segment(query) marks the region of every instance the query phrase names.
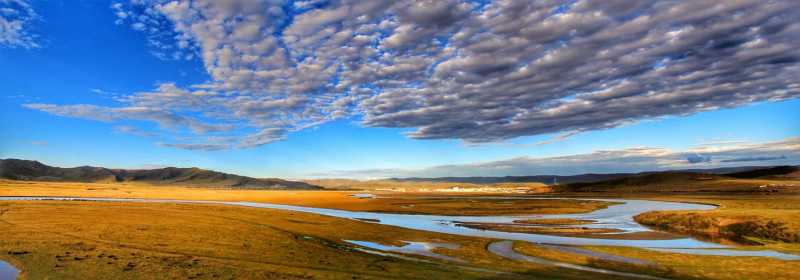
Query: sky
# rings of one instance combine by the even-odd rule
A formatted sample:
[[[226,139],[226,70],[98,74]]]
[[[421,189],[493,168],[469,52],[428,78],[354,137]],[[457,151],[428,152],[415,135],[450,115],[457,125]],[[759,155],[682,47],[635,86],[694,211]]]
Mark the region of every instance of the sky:
[[[354,178],[527,175],[623,172],[753,165],[800,164],[800,1],[587,1],[285,1],[281,0],[179,1],[68,1],[0,0],[0,158],[23,158],[63,167],[88,165],[119,168],[198,167],[258,177],[309,178]]]

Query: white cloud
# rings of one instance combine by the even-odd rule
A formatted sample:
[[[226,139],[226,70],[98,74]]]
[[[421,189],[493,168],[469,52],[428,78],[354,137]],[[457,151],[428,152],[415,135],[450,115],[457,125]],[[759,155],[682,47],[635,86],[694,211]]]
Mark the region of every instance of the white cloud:
[[[731,1],[533,1],[496,0],[486,3],[452,0],[426,1],[305,1],[293,4],[282,1],[237,0],[233,1],[136,1],[111,6],[121,26],[131,26],[145,35],[154,55],[166,59],[200,59],[211,79],[196,85],[159,84],[156,89],[131,95],[120,109],[81,105],[34,104],[28,107],[57,114],[104,120],[137,119],[156,121],[163,126],[182,125],[201,133],[229,129],[239,135],[238,147],[254,147],[283,139],[285,134],[340,118],[359,118],[364,126],[414,128],[409,137],[420,139],[460,139],[474,143],[498,141],[521,136],[606,129],[643,120],[734,107],[756,102],[785,100],[800,97],[800,48],[800,22],[800,1]],[[199,118],[219,127],[203,128]]]
[[[21,48],[39,48],[38,36],[31,31],[32,25],[39,17],[33,9],[28,1],[24,0],[0,0],[0,47]]]
[[[41,146],[44,147],[49,145],[49,142],[45,141],[33,141],[30,143],[37,146]]]
[[[132,126],[124,125],[117,125],[119,126],[114,126],[114,131],[120,133],[128,134],[143,137],[155,137],[157,133],[153,133],[148,131],[144,131]]]

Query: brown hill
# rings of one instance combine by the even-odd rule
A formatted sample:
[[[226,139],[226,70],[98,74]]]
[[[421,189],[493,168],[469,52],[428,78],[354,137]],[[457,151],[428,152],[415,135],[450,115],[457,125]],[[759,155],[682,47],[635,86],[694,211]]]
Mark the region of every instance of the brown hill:
[[[48,166],[37,161],[14,159],[1,159],[0,164],[0,178],[16,180],[72,182],[138,182],[154,184],[182,185],[204,187],[223,187],[265,189],[287,189],[306,190],[321,189],[321,187],[303,182],[290,181],[274,178],[255,178],[196,168],[181,168],[171,167],[155,169],[132,170],[85,166],[70,168],[64,168]]]

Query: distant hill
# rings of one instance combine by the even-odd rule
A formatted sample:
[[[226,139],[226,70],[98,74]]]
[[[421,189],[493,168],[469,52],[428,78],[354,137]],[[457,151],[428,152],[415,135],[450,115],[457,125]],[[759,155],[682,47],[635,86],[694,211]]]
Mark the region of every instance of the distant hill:
[[[640,191],[657,192],[690,192],[694,191],[709,192],[796,192],[800,191],[798,182],[800,170],[798,166],[778,166],[776,167],[763,167],[750,170],[725,173],[708,172],[720,170],[705,170],[705,172],[679,171],[652,172],[636,174],[624,177],[594,182],[581,182],[562,185],[557,187],[556,191],[579,192],[636,192]]]
[[[762,178],[766,177],[787,178],[800,178],[800,167],[794,166],[778,166],[776,167],[766,168],[760,169],[737,172],[726,174],[728,176],[736,178]]]
[[[754,166],[745,166],[741,167],[732,167],[709,169],[691,169],[667,171],[653,171],[637,173],[619,173],[597,174],[592,173],[566,176],[554,175],[514,176],[492,177],[446,177],[424,178],[415,177],[405,178],[391,178],[386,180],[398,182],[442,182],[461,183],[484,184],[509,183],[537,183],[552,184],[556,183],[561,184],[586,183],[599,182],[635,176],[663,173],[674,173],[678,172],[687,173],[716,174],[743,173],[750,171],[773,168],[774,167]]]
[[[180,168],[172,167],[153,169],[132,170],[85,166],[70,168],[64,168],[48,166],[37,161],[14,159],[0,159],[0,178],[15,180],[55,181],[64,182],[138,182],[154,184],[194,186],[203,187],[224,187],[254,189],[281,189],[310,190],[321,189],[321,187],[307,183],[271,178],[253,178],[197,168]]]

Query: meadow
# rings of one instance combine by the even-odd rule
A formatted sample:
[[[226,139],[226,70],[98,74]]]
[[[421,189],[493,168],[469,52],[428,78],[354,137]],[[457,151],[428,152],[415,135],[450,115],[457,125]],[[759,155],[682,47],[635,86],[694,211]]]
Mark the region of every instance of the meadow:
[[[361,279],[583,279],[617,279],[621,277],[506,259],[487,251],[487,246],[497,240],[413,230],[359,221],[288,211],[219,205],[160,203],[64,201],[0,201],[0,258],[21,269],[23,279]],[[382,193],[379,199],[355,198],[352,191],[277,191],[220,189],[111,183],[68,183],[1,181],[0,196],[51,196],[176,199],[190,200],[252,201],[372,212],[487,215],[575,213],[586,212],[607,207],[607,203],[566,200],[520,200],[510,197],[492,200],[478,200],[472,195],[438,195],[410,193]],[[637,265],[600,259],[523,242],[514,242],[514,251],[549,260],[592,267],[677,279],[797,279],[796,262],[759,257],[721,257],[668,253],[625,247],[591,246],[583,249],[650,261],[650,265]],[[695,232],[682,229],[687,224],[677,217],[705,217],[722,221],[773,221],[782,223],[787,232],[798,232],[800,197],[793,195],[706,195],[623,194],[622,197],[695,202],[721,205],[717,210],[705,211],[645,213],[636,220],[678,234],[702,235],[706,230]],[[459,244],[458,249],[436,248],[433,252],[464,261],[456,262],[410,254],[379,255],[365,252],[343,240],[359,240],[399,246],[405,241]],[[797,242],[741,232],[744,239],[759,242],[742,248],[768,248],[785,252],[800,252]],[[543,225],[581,224],[586,221],[566,220],[530,220],[524,222]]]

